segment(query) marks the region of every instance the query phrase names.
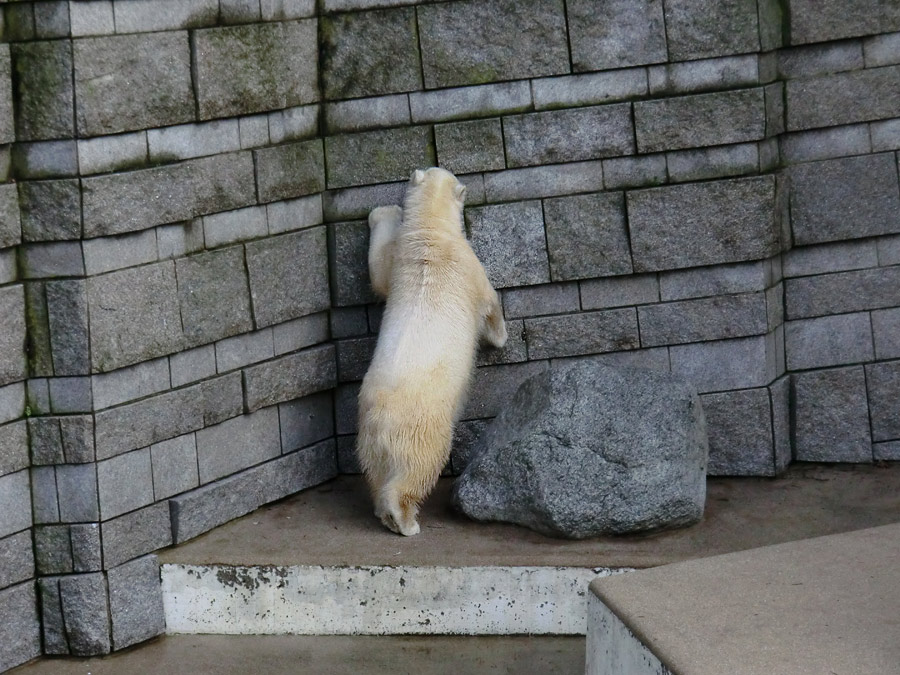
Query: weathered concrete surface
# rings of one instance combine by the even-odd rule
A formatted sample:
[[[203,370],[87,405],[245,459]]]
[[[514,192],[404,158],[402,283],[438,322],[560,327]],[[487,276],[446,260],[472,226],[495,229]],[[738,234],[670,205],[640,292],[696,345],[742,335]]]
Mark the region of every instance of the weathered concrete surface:
[[[193,636],[169,636],[137,648],[101,658],[43,660],[9,671],[8,675],[133,675],[181,673],[196,675],[246,675],[251,672],[272,675],[393,675],[400,673],[417,673],[423,675],[446,673],[450,663],[454,675],[544,675],[548,673],[573,674],[582,672],[584,659],[584,637],[451,637],[239,636],[197,635]]]
[[[603,568],[498,566],[459,567],[453,566],[257,566],[253,567],[166,565],[161,570],[167,634],[414,635],[584,635],[587,627],[587,586],[598,576],[617,572]]]
[[[653,652],[635,636],[633,632],[604,604],[592,593],[588,601],[585,674],[590,675],[618,675],[623,672],[632,675],[671,675]]]
[[[595,642],[593,632],[588,639],[588,675],[604,675],[621,672],[673,672],[695,675],[727,673],[738,675],[839,673],[849,675],[900,673],[900,636],[897,623],[900,587],[897,583],[897,562],[900,557],[900,524],[886,526],[682,563],[592,582],[591,590],[621,621],[634,636],[621,638],[637,649],[642,642],[669,671],[615,670],[603,666],[602,654],[612,645]]]
[[[900,521],[900,463],[886,466],[827,466],[799,464],[791,467],[782,478],[709,478],[705,519],[694,527],[646,536],[632,536],[574,541],[552,539],[511,524],[475,523],[453,512],[449,503],[451,480],[443,480],[427,502],[421,519],[423,533],[413,538],[402,538],[385,531],[374,518],[365,486],[359,477],[346,476],[258,510],[177,547],[159,552],[162,563],[254,565],[442,565],[446,566],[521,565],[643,568]]]

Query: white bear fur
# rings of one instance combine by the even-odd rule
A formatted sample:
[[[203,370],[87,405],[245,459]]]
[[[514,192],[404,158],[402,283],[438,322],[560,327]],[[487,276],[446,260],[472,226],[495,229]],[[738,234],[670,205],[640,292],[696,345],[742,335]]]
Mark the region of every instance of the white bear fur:
[[[403,210],[398,206],[386,206],[373,209],[369,215],[370,236],[368,258],[368,264],[372,289],[380,299],[386,299],[390,282],[390,275],[393,264],[394,241],[398,230],[402,222]]]
[[[412,173],[402,213],[398,207],[381,207],[371,211],[369,266],[374,291],[387,298],[376,349],[359,394],[359,430],[356,449],[374,500],[376,516],[392,531],[408,536],[419,533],[418,508],[433,488],[450,454],[453,430],[470,381],[479,337],[496,347],[504,346],[507,336],[500,301],[462,231],[462,211],[465,188],[449,171],[433,168]]]

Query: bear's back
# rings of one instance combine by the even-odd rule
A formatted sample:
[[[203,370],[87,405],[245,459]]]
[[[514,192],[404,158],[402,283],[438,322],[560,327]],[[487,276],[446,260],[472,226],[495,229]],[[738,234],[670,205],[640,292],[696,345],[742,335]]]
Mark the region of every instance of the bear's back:
[[[404,232],[398,239],[390,289],[372,367],[399,372],[420,371],[450,364],[468,374],[475,350],[479,323],[477,274],[483,274],[479,263],[468,243],[462,236],[434,235],[423,236],[416,232]]]

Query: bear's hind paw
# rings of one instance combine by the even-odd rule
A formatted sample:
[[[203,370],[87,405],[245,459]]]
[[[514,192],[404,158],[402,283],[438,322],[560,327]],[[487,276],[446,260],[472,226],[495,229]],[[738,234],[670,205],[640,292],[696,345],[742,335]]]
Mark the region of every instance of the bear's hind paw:
[[[405,536],[412,536],[416,535],[420,533],[420,524],[416,521],[412,521],[412,525],[406,524],[405,526],[401,526],[400,533]]]
[[[391,513],[387,512],[379,517],[384,526],[395,533],[405,536],[413,536],[420,533],[420,526],[416,520],[404,523],[399,523]]]

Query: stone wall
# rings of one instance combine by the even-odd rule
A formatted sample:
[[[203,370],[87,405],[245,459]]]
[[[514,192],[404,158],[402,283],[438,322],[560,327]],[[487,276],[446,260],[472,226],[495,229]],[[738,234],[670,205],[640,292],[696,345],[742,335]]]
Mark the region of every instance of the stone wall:
[[[5,4],[4,64],[12,76],[15,123],[11,160],[15,184],[3,185],[4,211],[16,216],[4,224],[2,246],[18,245],[18,270],[13,250],[5,251],[2,296],[3,316],[15,310],[14,332],[4,334],[2,361],[2,422],[28,415],[31,497],[24,420],[2,427],[4,442],[21,439],[4,478],[22,494],[8,492],[24,515],[6,524],[16,510],[2,508],[0,537],[27,528],[2,543],[10,549],[25,541],[29,562],[34,551],[44,654],[98,654],[127,647],[165,630],[155,550],[189,539],[250,510],[333,477],[337,472],[331,392],[335,383],[334,345],[330,344],[327,233],[323,224],[324,156],[318,125],[317,21],[303,3],[221,3],[217,2],[22,2]],[[0,630],[24,630],[8,621],[23,603],[17,587],[7,603],[0,595]],[[3,144],[13,140],[13,117],[6,114]],[[28,317],[27,409],[23,348]],[[0,668],[33,656],[18,649]],[[35,608],[33,581],[26,606]]]
[[[462,0],[416,3],[399,0],[0,0],[4,41],[0,58],[0,670],[38,653],[98,654],[142,641],[164,630],[154,551],[200,534],[258,506],[354,469],[355,395],[374,345],[381,311],[368,287],[366,213],[376,205],[400,202],[410,169],[440,163],[468,184],[467,233],[502,296],[511,339],[502,353],[483,352],[448,471],[459,472],[477,435],[524,378],[555,363],[584,358],[671,371],[690,379],[701,391],[710,427],[712,474],[773,476],[793,459],[862,462],[900,458],[900,188],[900,11],[892,0],[714,0]]]
[[[9,45],[0,43],[0,672],[41,653],[40,627],[37,613],[31,501],[30,464],[26,415],[26,381],[27,377],[25,288],[17,273],[16,249],[21,242],[21,233],[17,187],[11,178],[11,145],[15,139],[12,98],[12,70]]]
[[[352,472],[356,393],[374,344],[379,316],[364,273],[367,207],[400,200],[402,185],[408,166],[434,161],[461,174],[469,186],[466,231],[502,295],[511,338],[503,354],[483,353],[449,469],[458,473],[475,438],[522,379],[554,362],[584,357],[683,374],[701,390],[711,433],[711,475],[774,475],[792,460],[863,461],[898,458],[900,369],[898,348],[900,212],[896,153],[900,140],[900,34],[900,16],[893,3],[752,2],[531,2],[467,1],[323,16],[324,131],[328,182],[324,206],[334,243],[332,313],[338,368],[336,427],[341,470]],[[372,68],[382,79],[349,77]]]

